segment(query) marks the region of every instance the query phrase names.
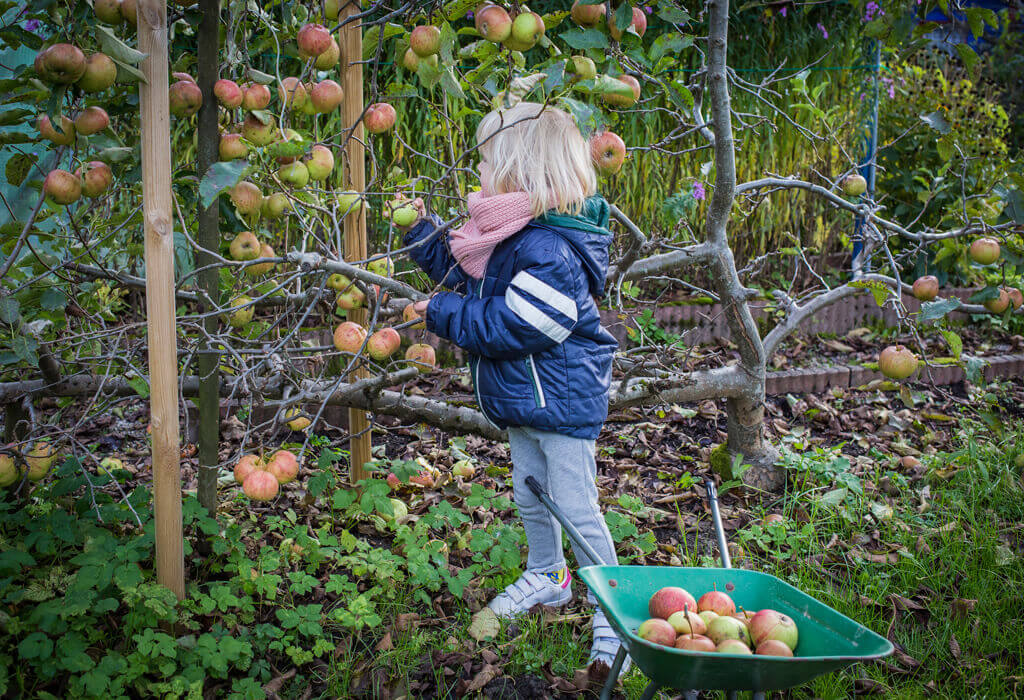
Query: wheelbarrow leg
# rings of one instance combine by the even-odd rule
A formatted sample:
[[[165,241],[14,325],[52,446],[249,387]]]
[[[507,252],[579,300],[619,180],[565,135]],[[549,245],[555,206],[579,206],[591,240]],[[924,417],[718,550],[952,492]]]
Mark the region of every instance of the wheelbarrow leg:
[[[616,683],[627,654],[627,652],[624,646],[620,646],[612,665],[607,679],[600,696],[600,700],[610,700],[612,692]]]
[[[660,686],[656,682],[652,681],[646,688],[642,696],[641,695],[641,700],[651,700],[660,689]]]

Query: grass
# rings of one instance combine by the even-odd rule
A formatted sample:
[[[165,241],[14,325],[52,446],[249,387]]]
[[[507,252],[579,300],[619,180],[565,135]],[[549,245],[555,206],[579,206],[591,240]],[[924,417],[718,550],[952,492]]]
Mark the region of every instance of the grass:
[[[779,577],[895,642],[899,652],[882,663],[861,664],[792,690],[789,698],[843,698],[871,690],[886,697],[1010,697],[1018,694],[1023,656],[1024,570],[1020,565],[1020,523],[1024,522],[1021,470],[1012,457],[1024,451],[1024,424],[1008,425],[1003,439],[982,425],[966,421],[958,448],[924,459],[926,471],[917,481],[890,467],[880,455],[844,472],[839,452],[790,453],[791,489],[781,498],[748,507],[751,522],[734,536],[748,552],[741,564]],[[504,659],[504,676],[542,675],[544,669],[569,681],[585,663],[589,646],[588,613],[526,618],[503,629],[496,640],[478,646],[466,633],[470,620],[470,608],[462,606],[454,619],[433,620],[434,625],[396,634],[389,648],[367,659],[364,651],[349,651],[338,657],[331,670],[331,687],[342,697],[355,685],[357,675],[375,667],[388,685],[405,678],[433,650],[462,651],[474,658],[486,648]],[[647,681],[635,668],[620,685],[627,698],[640,698]],[[445,677],[442,667],[434,669],[440,697],[454,697],[457,678]],[[759,519],[770,511],[786,513],[787,524],[762,527]],[[710,556],[684,552],[684,565],[714,565]],[[890,561],[871,561],[853,555],[876,556],[881,552],[893,553]],[[837,484],[848,487],[840,499],[834,492]],[[663,691],[656,697],[676,697]]]

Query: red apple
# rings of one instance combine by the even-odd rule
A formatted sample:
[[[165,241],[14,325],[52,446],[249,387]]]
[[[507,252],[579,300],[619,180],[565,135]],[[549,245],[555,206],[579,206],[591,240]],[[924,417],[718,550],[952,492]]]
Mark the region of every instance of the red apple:
[[[323,181],[327,179],[333,171],[335,163],[334,157],[330,149],[325,146],[317,144],[312,147],[309,154],[304,158],[304,162],[308,171],[310,179],[317,181]]]
[[[278,95],[281,102],[286,106],[294,110],[301,109],[304,105],[308,98],[307,90],[298,77],[289,76],[282,79],[278,86]]]
[[[422,319],[422,317],[415,311],[413,303],[409,303],[403,310],[403,321],[408,322],[417,319]],[[425,328],[425,322],[421,320],[421,322],[409,327],[411,329],[420,329]]]
[[[641,87],[638,80],[634,77],[629,75],[621,75],[616,78],[619,82],[623,83],[624,87],[610,92],[603,93],[602,97],[607,104],[618,107],[629,107],[635,104],[639,98],[641,93]]]
[[[372,334],[367,342],[367,350],[369,354],[375,361],[382,362],[391,357],[399,348],[401,344],[401,336],[392,328],[389,327],[378,330]]]
[[[786,518],[781,514],[773,513],[765,516],[763,523],[764,525],[779,524],[783,524],[786,522]]]
[[[234,477],[237,483],[242,484],[251,473],[258,470],[264,469],[265,466],[258,455],[250,454],[241,457],[234,468]]]
[[[248,231],[243,231],[236,235],[229,246],[229,253],[232,258],[237,261],[248,261],[256,259],[259,255],[261,249],[261,245],[255,233]]]
[[[939,290],[939,283],[937,277],[930,275],[926,275],[916,279],[912,286],[912,293],[914,297],[923,302],[934,300],[938,294]]]
[[[262,204],[263,194],[256,185],[248,181],[241,181],[230,190],[230,199],[240,213],[245,214],[251,214],[259,211]]]
[[[984,306],[989,312],[996,314],[1001,314],[1006,311],[1010,304],[1011,303],[1009,295],[1005,289],[999,289],[999,297],[985,301]]]
[[[272,455],[266,466],[266,470],[274,476],[281,485],[288,483],[296,479],[299,471],[299,464],[297,458],[292,452],[285,450],[279,450]]]
[[[707,627],[703,619],[697,614],[687,609],[673,612],[667,619],[668,623],[672,626],[676,633],[681,635],[686,634],[694,634],[701,635],[706,632]]]
[[[367,130],[374,134],[378,134],[383,133],[391,129],[395,125],[397,114],[393,106],[388,103],[372,103],[367,109],[364,120]]]
[[[117,25],[122,23],[124,19],[120,7],[120,0],[94,0],[93,5],[94,12],[97,18],[101,21],[108,24]]]
[[[631,26],[639,36],[643,36],[647,27],[647,18],[643,11],[637,7],[632,7],[632,21]],[[609,33],[616,41],[621,40],[624,31],[619,29],[615,23],[615,18],[616,12],[613,10],[608,25]]]
[[[649,614],[653,617],[667,619],[672,614],[680,610],[688,609],[695,614],[698,613],[697,602],[689,592],[680,587],[669,586],[660,589],[649,599]]]
[[[137,26],[137,4],[136,0],[121,0],[121,11],[126,23],[130,24],[133,28]]]
[[[737,639],[726,639],[718,644],[715,651],[719,653],[745,655],[751,655],[752,653],[749,647],[744,643]]]
[[[360,289],[353,285],[337,295],[336,300],[336,304],[339,309],[346,311],[364,307],[366,300],[366,294]]]
[[[263,217],[271,220],[275,220],[281,218],[285,212],[291,210],[291,202],[287,196],[281,192],[276,192],[264,198],[261,208],[261,213]]]
[[[267,471],[261,470],[255,470],[247,477],[243,483],[243,493],[252,500],[261,501],[268,501],[272,500],[277,496],[279,489],[279,483],[277,479]]]
[[[180,117],[186,117],[195,114],[202,105],[202,92],[196,83],[192,80],[179,80],[169,86],[169,102],[171,114]]]
[[[784,643],[779,640],[771,639],[757,645],[755,653],[758,655],[764,655],[788,657],[793,657],[793,650]]]
[[[893,345],[885,348],[880,354],[878,360],[879,369],[883,375],[891,379],[901,380],[910,376],[916,372],[918,365],[917,359],[913,352],[902,345]]]
[[[367,334],[366,328],[356,323],[349,321],[345,321],[336,328],[333,335],[333,342],[337,350],[351,354],[355,354],[359,353],[364,344]]]
[[[43,191],[54,202],[60,205],[68,205],[78,200],[81,195],[81,183],[80,179],[68,171],[61,169],[55,169],[46,176],[43,185]]]
[[[94,198],[104,193],[112,184],[113,176],[110,167],[102,161],[90,161],[74,173],[80,178],[82,193],[85,197]]]
[[[714,590],[703,594],[697,603],[697,609],[699,613],[705,610],[711,610],[720,616],[727,615],[733,615],[736,611],[736,607],[731,597],[724,593]]]
[[[1008,295],[1009,296],[1011,308],[1015,310],[1024,305],[1024,295],[1019,288],[1004,288]]]
[[[410,47],[418,57],[427,57],[438,53],[440,49],[441,33],[438,27],[431,25],[425,25],[416,27],[412,30],[409,41]]]
[[[393,473],[389,473],[386,478],[386,483],[390,486],[392,490],[397,490],[401,488],[402,484],[401,480]]]
[[[58,43],[43,50],[39,64],[43,72],[42,77],[48,81],[60,84],[71,84],[80,79],[86,71],[87,64],[85,55],[78,47],[65,43]]]
[[[340,48],[336,40],[332,36],[330,47],[325,51],[317,56],[314,64],[316,69],[320,71],[326,71],[335,67],[338,63],[340,59]]]
[[[220,105],[228,109],[234,109],[241,106],[244,98],[244,92],[234,81],[227,79],[220,79],[215,82],[213,92]]]
[[[626,155],[626,147],[623,140],[615,132],[605,131],[596,133],[591,138],[590,143],[592,160],[598,172],[604,175],[609,175],[617,173],[623,165]]]
[[[328,29],[322,25],[314,23],[308,23],[301,28],[298,33],[296,39],[300,54],[300,57],[304,60],[321,54],[329,50],[332,41],[332,37]]]
[[[245,270],[247,275],[251,277],[255,277],[272,272],[275,266],[274,262],[265,262],[248,266]],[[261,243],[259,252],[256,258],[272,258],[277,256],[274,250],[268,243]]]
[[[490,4],[480,9],[474,14],[475,27],[482,37],[496,43],[501,43],[511,35],[513,22],[507,11],[497,5]]]
[[[327,79],[319,82],[311,88],[309,97],[312,106],[315,112],[322,114],[330,112],[340,107],[344,99],[344,92],[342,88],[336,81]]]
[[[751,639],[755,647],[769,640],[778,640],[794,651],[798,643],[798,631],[796,623],[791,617],[770,609],[764,609],[755,614],[751,619],[749,625]]]
[[[104,91],[114,84],[117,74],[117,66],[111,58],[103,53],[94,53],[87,58],[85,71],[75,84],[84,92],[93,93]]]
[[[409,346],[405,354],[405,359],[418,368],[421,373],[428,373],[433,370],[436,365],[436,356],[434,348],[430,344],[418,343]]]
[[[241,127],[241,134],[244,138],[257,146],[266,146],[275,141],[278,137],[276,129],[273,123],[265,124],[253,114],[248,114]]]
[[[75,128],[77,133],[87,136],[98,133],[106,129],[109,125],[110,121],[109,116],[103,108],[96,106],[89,106],[82,111],[75,119]]]
[[[269,87],[263,84],[249,84],[244,87],[244,94],[242,104],[242,108],[247,111],[260,110],[264,109],[268,107],[271,99],[271,93]]]
[[[226,133],[221,135],[219,146],[219,156],[222,161],[227,161],[245,158],[248,156],[249,152],[248,146],[243,142],[241,134],[233,133]]]
[[[707,637],[701,634],[683,634],[678,637],[674,643],[675,648],[691,651],[708,652],[712,652],[716,651],[716,646],[714,642]]]
[[[583,27],[592,27],[597,25],[605,15],[605,6],[602,4],[583,4],[578,0],[572,5],[571,12],[571,17],[574,22]]]
[[[986,237],[977,239],[971,243],[968,253],[971,259],[975,262],[981,265],[987,265],[995,263],[999,259],[1001,252],[1000,244],[996,239]]]
[[[674,646],[676,639],[676,632],[666,620],[661,618],[652,618],[641,623],[637,631],[637,635],[641,638],[652,643],[667,646]]]
[[[76,131],[72,120],[65,116],[61,116],[61,126],[59,131],[55,128],[50,119],[46,114],[40,114],[37,119],[37,127],[42,137],[46,138],[56,145],[66,146],[71,145],[75,142]]]

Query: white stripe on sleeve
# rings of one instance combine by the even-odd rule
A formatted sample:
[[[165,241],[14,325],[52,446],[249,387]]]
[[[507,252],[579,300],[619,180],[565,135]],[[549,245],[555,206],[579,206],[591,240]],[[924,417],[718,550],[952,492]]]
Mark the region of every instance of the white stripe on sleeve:
[[[528,292],[569,318],[575,323],[578,317],[576,304],[573,299],[547,284],[524,270],[516,274],[511,281],[511,285],[515,286],[524,291]]]
[[[508,307],[524,321],[559,344],[571,335],[571,330],[565,328],[533,305],[509,287],[506,291],[505,300]]]

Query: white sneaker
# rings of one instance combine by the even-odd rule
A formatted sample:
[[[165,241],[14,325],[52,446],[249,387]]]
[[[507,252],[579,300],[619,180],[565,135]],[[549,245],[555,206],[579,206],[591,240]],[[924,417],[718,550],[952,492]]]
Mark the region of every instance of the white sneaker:
[[[592,665],[596,662],[600,662],[606,665],[610,671],[622,643],[608,621],[604,613],[600,608],[596,608],[592,621],[593,642],[588,665]],[[619,672],[620,676],[626,673],[631,666],[631,658],[627,655]]]
[[[572,600],[571,578],[566,567],[560,571],[548,573],[530,570],[526,571],[513,583],[487,605],[497,616],[509,618],[525,613],[538,603],[553,607],[562,607]]]

